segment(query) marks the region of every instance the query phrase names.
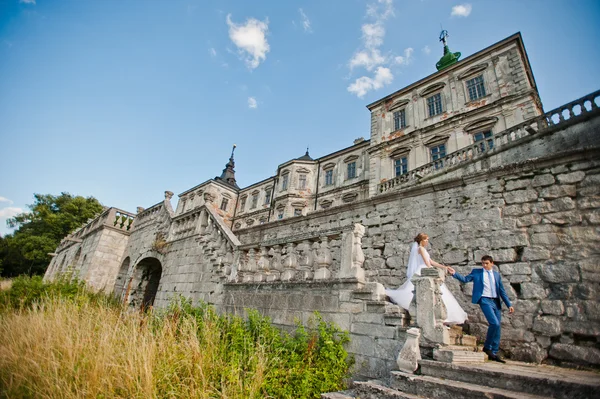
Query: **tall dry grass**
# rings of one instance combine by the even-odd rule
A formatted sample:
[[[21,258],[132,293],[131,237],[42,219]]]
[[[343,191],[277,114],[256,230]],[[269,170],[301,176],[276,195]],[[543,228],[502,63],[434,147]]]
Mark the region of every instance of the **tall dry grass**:
[[[162,317],[157,319],[151,315],[126,313],[115,307],[99,306],[89,302],[55,299],[42,301],[31,309],[24,309],[0,313],[0,397],[10,398],[263,398],[261,389],[269,359],[260,345],[254,348],[251,356],[242,364],[223,357],[225,340],[220,335],[222,330],[209,324],[219,320],[207,320],[200,329],[195,318]]]

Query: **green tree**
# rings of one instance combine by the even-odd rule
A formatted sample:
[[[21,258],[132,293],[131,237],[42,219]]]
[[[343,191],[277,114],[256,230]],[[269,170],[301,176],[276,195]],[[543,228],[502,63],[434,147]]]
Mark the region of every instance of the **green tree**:
[[[44,273],[51,259],[48,253],[54,252],[61,239],[79,227],[89,219],[99,214],[104,208],[96,198],[90,197],[75,196],[63,192],[58,196],[50,195],[34,194],[35,203],[27,206],[31,211],[19,214],[7,221],[8,226],[18,229],[12,234],[0,238],[0,266],[3,276],[10,277],[22,274],[27,274],[31,275]]]

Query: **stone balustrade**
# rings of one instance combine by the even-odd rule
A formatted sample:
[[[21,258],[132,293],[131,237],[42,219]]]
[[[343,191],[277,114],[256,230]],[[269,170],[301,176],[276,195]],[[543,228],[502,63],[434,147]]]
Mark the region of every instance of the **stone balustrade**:
[[[355,223],[350,230],[334,232],[324,232],[318,236],[297,238],[292,237],[281,243],[265,243],[241,247],[238,251],[237,261],[235,265],[236,273],[232,273],[229,277],[229,282],[246,283],[309,281],[318,281],[336,279],[344,279],[364,281],[365,277],[363,268],[364,256],[362,249],[362,240],[365,230],[363,226]],[[333,257],[333,253],[339,247],[340,254],[339,259]]]
[[[378,193],[383,193],[402,186],[410,182],[444,171],[448,168],[472,160],[489,153],[493,149],[497,149],[519,141],[526,137],[536,134],[546,129],[583,118],[588,114],[598,111],[600,96],[600,90],[550,111],[541,116],[527,121],[495,134],[493,138],[483,140],[449,154],[444,157],[414,169],[405,174],[390,179],[378,185]]]
[[[128,212],[123,211],[116,208],[110,208],[108,215],[104,222],[105,225],[113,227],[123,231],[128,231],[128,232],[132,229],[135,217],[135,215]]]

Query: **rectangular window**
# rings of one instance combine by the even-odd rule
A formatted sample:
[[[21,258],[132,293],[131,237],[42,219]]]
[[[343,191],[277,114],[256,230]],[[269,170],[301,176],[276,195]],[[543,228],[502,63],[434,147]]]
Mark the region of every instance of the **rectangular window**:
[[[438,169],[443,167],[443,162],[441,159],[446,156],[446,153],[445,144],[441,144],[441,145],[435,147],[431,147],[430,149],[432,161],[434,162],[435,169]]]
[[[302,210],[300,209],[294,209],[294,216],[302,216]]]
[[[269,205],[271,200],[271,190],[270,188],[265,191],[265,205]]]
[[[246,201],[247,198],[246,197],[242,197],[241,199],[240,206],[240,212],[244,212],[245,211]]]
[[[303,190],[306,189],[307,177],[305,174],[300,174],[299,177],[299,182],[298,186],[299,190]]]
[[[325,186],[328,186],[333,185],[333,170],[331,169],[326,171],[325,172]]]
[[[480,143],[480,149],[482,152],[487,150],[488,149],[492,149],[494,145],[494,141],[493,136],[491,131],[484,131],[486,132],[481,132],[474,134],[474,139],[475,143]]]
[[[227,209],[228,201],[230,201],[226,198],[223,198],[221,204],[220,209],[224,211],[228,210]]]
[[[395,130],[399,130],[405,128],[406,126],[405,109],[403,109],[393,113],[394,121],[394,128]]]
[[[258,193],[252,195],[251,209],[253,209],[257,207],[258,201]]]
[[[407,173],[408,169],[407,161],[407,157],[401,157],[403,158],[398,158],[394,160],[394,162],[395,176],[399,176]]]
[[[442,113],[442,108],[441,93],[437,93],[437,94],[427,98],[427,102],[428,110],[429,117],[431,117]]]
[[[347,164],[347,178],[350,179],[355,178],[356,176],[356,162],[351,162]]]
[[[286,174],[282,176],[282,182],[281,189],[282,191],[286,191],[288,187],[288,184],[289,174]]]
[[[281,212],[279,212],[277,218],[279,219],[283,219],[284,215],[283,211]]]
[[[485,96],[486,94],[484,85],[483,76],[481,75],[472,79],[471,79],[466,82],[470,101],[473,101]]]

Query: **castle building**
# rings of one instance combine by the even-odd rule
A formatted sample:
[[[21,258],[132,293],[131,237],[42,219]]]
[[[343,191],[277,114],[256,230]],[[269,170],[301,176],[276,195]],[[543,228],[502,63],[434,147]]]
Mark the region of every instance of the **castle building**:
[[[113,207],[61,241],[45,275],[48,280],[67,272],[76,274],[95,288],[111,292],[133,306],[164,306],[176,294],[215,305],[220,311],[238,313],[251,306],[272,317],[275,324],[290,328],[296,318],[304,321],[316,310],[348,331],[353,339],[350,350],[365,365],[357,373],[376,377],[389,368],[406,337],[404,328],[410,316],[385,300],[381,287],[395,287],[404,282],[409,243],[418,232],[428,232],[435,244],[433,256],[467,274],[488,252],[496,258],[517,310],[505,331],[502,345],[513,358],[538,362],[548,360],[600,365],[600,350],[587,344],[600,336],[598,245],[600,238],[598,91],[550,112],[544,112],[521,35],[517,33],[464,59],[449,50],[443,33],[444,51],[437,72],[367,105],[371,120],[370,139],[357,138],[351,146],[315,159],[307,153],[277,166],[275,175],[240,189],[235,178],[234,150],[221,175],[180,193],[177,209],[171,207],[172,192],[166,191],[164,200],[134,214]],[[485,319],[469,301],[470,293],[451,280],[446,282],[469,315],[470,330],[477,335],[484,331]]]

